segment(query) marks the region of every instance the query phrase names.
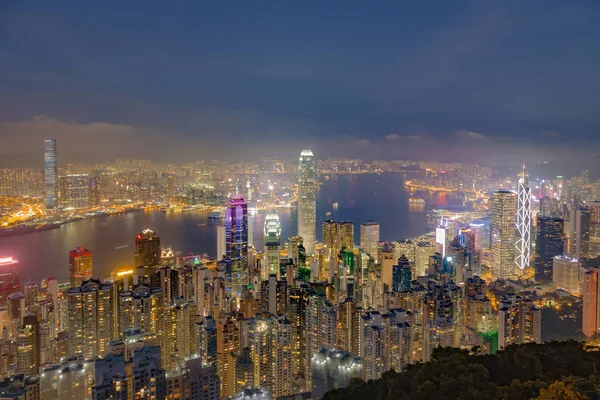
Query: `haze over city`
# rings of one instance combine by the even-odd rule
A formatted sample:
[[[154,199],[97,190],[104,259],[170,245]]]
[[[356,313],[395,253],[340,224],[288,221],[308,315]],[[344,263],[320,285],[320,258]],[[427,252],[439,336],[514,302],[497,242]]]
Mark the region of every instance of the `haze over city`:
[[[600,46],[600,4],[596,1],[350,1],[141,2],[7,1],[0,3],[0,182],[0,400],[443,400],[447,399],[600,400]]]

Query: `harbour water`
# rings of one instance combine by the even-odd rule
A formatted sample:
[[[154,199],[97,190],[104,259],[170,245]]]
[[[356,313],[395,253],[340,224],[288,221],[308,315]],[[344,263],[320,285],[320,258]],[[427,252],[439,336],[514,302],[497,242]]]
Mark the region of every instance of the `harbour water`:
[[[164,246],[169,246],[179,255],[208,253],[211,257],[216,255],[216,226],[224,222],[208,218],[210,213],[165,213],[158,211],[140,211],[126,214],[100,217],[68,223],[56,229],[8,237],[0,237],[0,258],[11,256],[19,260],[21,282],[33,281],[37,282],[46,277],[56,277],[59,281],[68,280],[68,251],[79,245],[85,246],[93,251],[93,268],[95,277],[106,278],[114,268],[133,264],[135,236],[144,229],[149,228],[157,232]],[[410,195],[404,186],[405,175],[397,172],[377,175],[348,175],[334,176],[324,181],[317,196],[317,238],[321,239],[321,223],[327,219],[352,221],[355,225],[355,243],[359,243],[359,229],[362,222],[373,219],[380,223],[381,240],[393,240],[403,237],[415,237],[428,231],[425,207],[416,208],[408,202]],[[287,237],[297,235],[297,223],[296,208],[279,212],[282,231],[282,243]],[[259,249],[263,247],[263,226],[265,214],[260,212],[251,216],[253,245]],[[428,199],[428,207],[445,204],[446,198],[433,196]]]

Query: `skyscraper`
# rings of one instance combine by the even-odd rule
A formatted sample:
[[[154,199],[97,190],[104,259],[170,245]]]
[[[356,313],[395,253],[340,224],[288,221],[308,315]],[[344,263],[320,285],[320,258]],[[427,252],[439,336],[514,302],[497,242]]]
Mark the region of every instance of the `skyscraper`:
[[[19,262],[15,259],[11,257],[4,258],[0,258],[0,303],[4,303],[7,297],[12,294],[19,291],[19,276],[18,272]]]
[[[92,278],[92,252],[84,247],[83,246],[79,246],[69,252],[69,265],[70,283],[70,287],[75,287],[80,286],[82,282]]]
[[[279,276],[279,261],[281,229],[278,214],[269,214],[265,216],[264,229],[264,241],[265,249],[264,251],[265,257],[266,270],[265,279],[272,274]]]
[[[160,237],[153,231],[149,229],[146,229],[137,235],[135,245],[135,264],[136,268],[143,268],[143,275],[147,277],[155,273],[160,265],[161,257]]]
[[[226,253],[226,229],[224,225],[220,225],[218,226],[217,227],[217,258],[216,256],[217,261],[222,261]]]
[[[351,221],[340,221],[340,222],[329,220],[325,220],[322,225],[322,229],[323,243],[325,248],[330,251],[330,257],[336,260],[343,247],[347,250],[354,250],[354,227]],[[376,256],[377,252],[374,253]]]
[[[589,209],[578,207],[569,210],[567,219],[566,219],[564,224],[565,236],[565,254],[577,259],[588,258],[590,251],[590,238],[591,212]]]
[[[516,231],[515,227],[516,215],[516,197],[515,192],[500,190],[493,193],[492,198],[492,259],[491,264],[493,277],[497,279],[513,279],[517,277],[515,258],[515,235]]]
[[[369,253],[372,257],[377,258],[377,244],[380,238],[380,228],[378,223],[374,221],[367,221],[361,224],[360,231],[360,245],[361,249]]]
[[[512,344],[535,343],[542,343],[541,338],[541,311],[532,305],[532,301],[515,294],[510,294],[501,297],[498,313],[498,345],[501,350]]]
[[[248,284],[248,215],[247,204],[242,196],[234,195],[229,198],[227,206],[225,219],[226,239],[226,255],[231,264],[232,283],[236,286],[235,291],[241,293],[241,285]]]
[[[517,202],[516,227],[517,227],[515,247],[516,247],[516,256],[515,261],[518,269],[516,274],[523,275],[530,264],[531,234],[531,229],[532,223],[531,219],[532,211],[532,196],[531,189],[528,185],[528,178],[524,164],[523,169],[519,177],[518,183]]]
[[[574,295],[579,295],[580,285],[579,260],[563,256],[555,256],[553,262],[553,281],[559,289],[562,289]]]
[[[564,242],[563,238],[564,224],[563,219],[554,217],[544,217],[538,215],[537,220],[536,253],[536,280],[549,280],[552,270],[552,265],[554,257],[559,256],[563,254]]]
[[[316,240],[316,174],[313,154],[311,150],[303,150],[300,155],[299,162],[298,211],[298,235],[303,238],[304,245],[308,254],[311,255],[314,251],[314,244]]]
[[[90,202],[89,198],[90,182],[87,174],[73,174],[71,175],[67,175],[60,178],[60,189],[61,199],[60,203],[62,208],[67,210],[74,209],[80,209],[89,207]]]
[[[583,312],[582,321],[582,330],[585,336],[590,337],[600,332],[600,298],[599,294],[600,272],[600,268],[591,268],[583,274],[582,283]]]
[[[58,172],[56,158],[56,139],[46,139],[44,142],[44,175],[45,197],[46,209],[55,209],[58,205],[57,197],[58,193]]]

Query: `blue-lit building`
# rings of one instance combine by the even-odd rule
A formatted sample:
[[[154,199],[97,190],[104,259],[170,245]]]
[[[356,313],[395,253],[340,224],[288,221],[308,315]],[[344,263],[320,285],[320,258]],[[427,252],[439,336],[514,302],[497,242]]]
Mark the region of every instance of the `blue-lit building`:
[[[410,264],[407,258],[403,254],[398,260],[398,265],[394,265],[392,268],[392,288],[394,292],[405,292],[411,289],[410,288],[412,277]]]
[[[46,209],[55,209],[58,205],[58,200],[57,196],[58,190],[58,174],[56,158],[56,139],[45,139],[44,144],[44,175],[45,197]]]

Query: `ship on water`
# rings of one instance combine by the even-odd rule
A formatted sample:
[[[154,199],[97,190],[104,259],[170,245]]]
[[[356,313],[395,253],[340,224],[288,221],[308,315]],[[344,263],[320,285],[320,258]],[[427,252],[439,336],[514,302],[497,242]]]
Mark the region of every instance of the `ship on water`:
[[[422,198],[415,197],[411,197],[410,199],[409,197],[409,204],[422,205],[426,204],[425,203],[425,200]]]
[[[212,212],[208,217],[209,219],[218,220],[223,218],[223,216],[221,212]]]

